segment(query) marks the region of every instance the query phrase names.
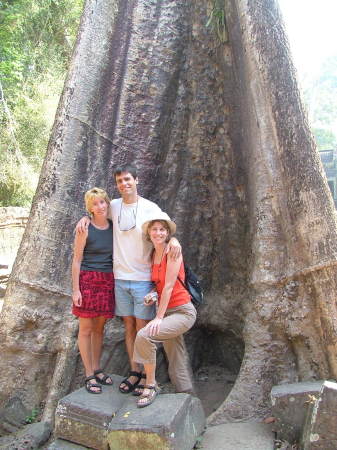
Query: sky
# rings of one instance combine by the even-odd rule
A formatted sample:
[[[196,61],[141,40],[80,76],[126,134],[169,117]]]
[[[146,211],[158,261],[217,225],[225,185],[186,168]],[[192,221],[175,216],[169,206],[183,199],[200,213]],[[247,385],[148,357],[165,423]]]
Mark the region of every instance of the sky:
[[[309,74],[313,76],[318,72],[322,63],[328,56],[337,55],[337,35],[336,31],[337,27],[336,23],[337,17],[337,0],[278,0],[283,16],[289,40],[294,63],[297,69],[298,73],[300,79]]]

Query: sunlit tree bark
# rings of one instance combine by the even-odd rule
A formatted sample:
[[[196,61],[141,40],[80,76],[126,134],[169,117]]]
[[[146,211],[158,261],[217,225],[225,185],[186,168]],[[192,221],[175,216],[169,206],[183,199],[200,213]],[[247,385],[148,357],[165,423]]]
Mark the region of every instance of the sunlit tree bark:
[[[141,194],[155,201],[175,219],[186,257],[205,281],[208,305],[199,314],[198,327],[230,332],[244,343],[244,356],[239,374],[230,395],[210,418],[211,423],[263,417],[269,410],[269,395],[272,385],[289,381],[337,377],[336,320],[336,272],[337,232],[334,207],[304,114],[279,10],[275,0],[228,0],[215,4],[226,13],[226,34],[206,24],[214,6],[213,1],[87,0],[77,43],[55,123],[29,222],[8,288],[1,320],[2,358],[0,364],[1,389],[0,398],[3,403],[15,392],[30,406],[47,398],[45,418],[50,419],[57,398],[68,390],[75,368],[75,322],[69,316],[70,290],[69,273],[73,224],[83,212],[83,191],[96,184],[114,192],[112,169],[118,163],[135,162],[139,168]]]

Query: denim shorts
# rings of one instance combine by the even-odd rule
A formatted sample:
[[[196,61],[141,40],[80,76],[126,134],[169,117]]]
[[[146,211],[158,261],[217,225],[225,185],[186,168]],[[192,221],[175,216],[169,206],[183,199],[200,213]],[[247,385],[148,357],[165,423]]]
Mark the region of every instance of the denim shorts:
[[[144,305],[144,296],[148,294],[153,288],[153,283],[150,281],[135,281],[115,279],[115,301],[116,303],[115,316],[133,316],[140,319],[149,320],[153,319],[155,316],[155,305],[148,306]]]

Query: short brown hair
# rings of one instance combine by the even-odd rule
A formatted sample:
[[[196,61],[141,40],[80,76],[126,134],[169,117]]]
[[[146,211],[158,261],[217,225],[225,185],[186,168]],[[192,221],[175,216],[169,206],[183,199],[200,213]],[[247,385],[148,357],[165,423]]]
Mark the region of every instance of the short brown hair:
[[[91,214],[91,209],[93,201],[96,198],[102,198],[107,203],[109,208],[110,208],[110,199],[107,194],[106,191],[100,188],[94,187],[86,192],[84,197],[85,201],[86,210]]]
[[[116,167],[113,173],[115,181],[116,181],[116,177],[122,174],[123,173],[130,173],[135,180],[137,177],[137,168],[132,164],[125,164]]]
[[[155,220],[150,221],[147,227],[146,234],[146,239],[151,242],[150,236],[149,235],[149,231],[152,226],[157,222],[161,223],[168,232],[167,239],[166,237],[166,242],[170,242],[169,241],[171,238],[171,231],[169,226],[166,220],[155,219]]]

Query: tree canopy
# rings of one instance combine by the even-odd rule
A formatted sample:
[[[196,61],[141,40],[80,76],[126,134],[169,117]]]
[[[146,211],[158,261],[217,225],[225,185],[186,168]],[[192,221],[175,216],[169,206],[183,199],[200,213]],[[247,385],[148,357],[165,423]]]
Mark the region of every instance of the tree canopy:
[[[35,190],[40,169],[47,145],[50,132],[76,35],[83,4],[83,0],[11,0],[0,1],[0,59],[1,87],[0,100],[1,104],[0,113],[0,206],[15,205],[29,205]]]
[[[325,60],[317,76],[309,78],[303,79],[304,93],[304,98],[309,114],[310,123],[315,136],[318,149],[323,150],[334,148],[337,144],[337,59],[336,55],[332,55]]]
[[[50,132],[76,35],[79,21],[83,6],[83,0],[0,0],[0,128],[0,206],[29,206],[36,187],[41,166],[47,146]],[[304,79],[304,96],[317,145],[320,150],[334,148],[337,144],[336,130],[337,122],[337,67],[336,58],[332,56],[325,61],[318,76]],[[223,13],[220,3],[216,1],[205,25],[214,29],[222,42],[227,39]]]

